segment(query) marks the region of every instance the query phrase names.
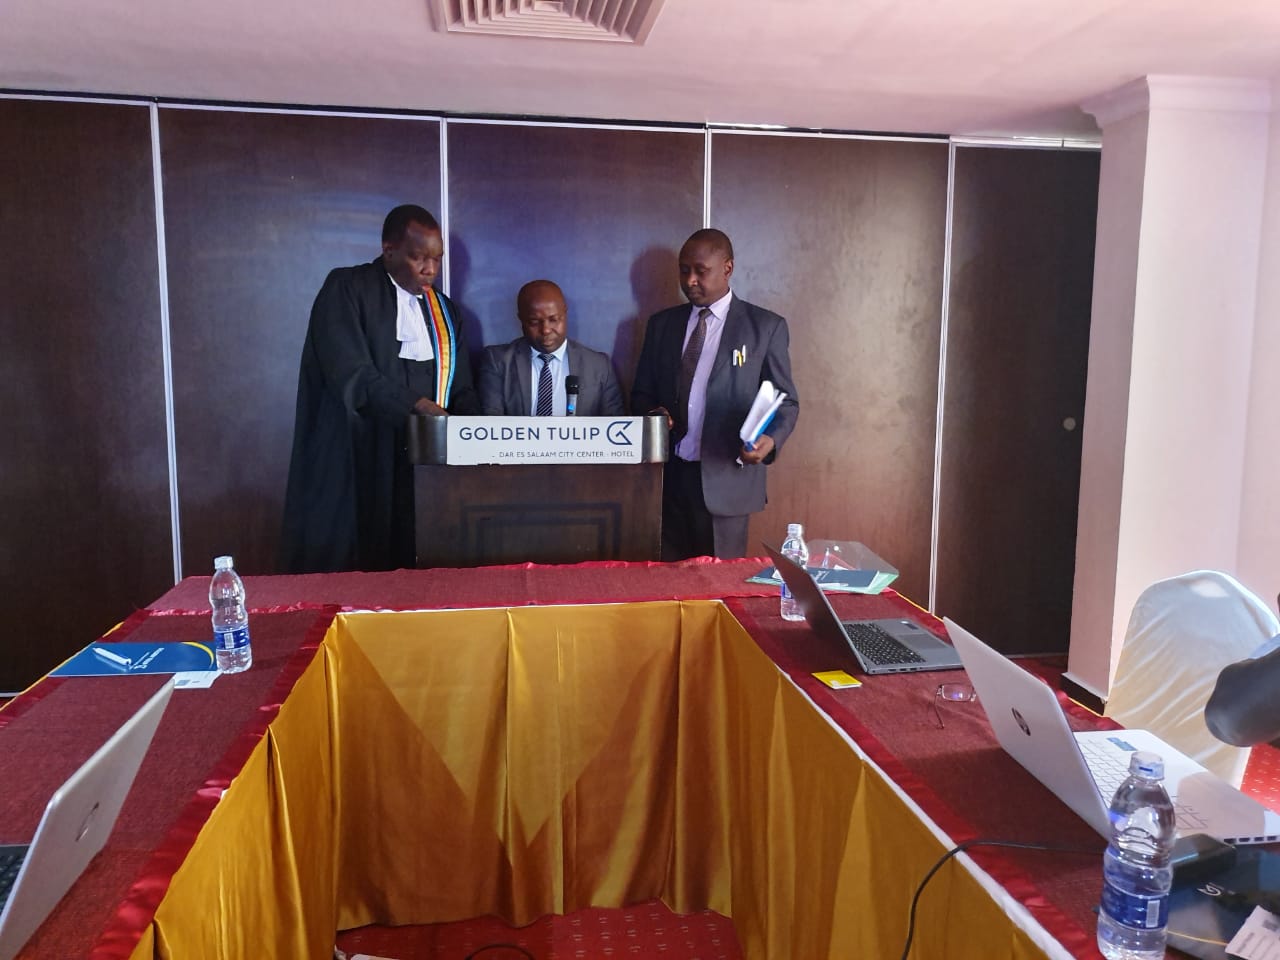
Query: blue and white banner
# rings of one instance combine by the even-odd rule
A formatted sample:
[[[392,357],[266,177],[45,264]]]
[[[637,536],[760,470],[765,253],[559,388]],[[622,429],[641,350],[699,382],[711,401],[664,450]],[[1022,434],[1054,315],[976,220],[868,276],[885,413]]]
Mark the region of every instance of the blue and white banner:
[[[640,463],[642,457],[643,417],[481,417],[449,416],[446,421],[447,433],[446,462],[450,465],[564,463]]]

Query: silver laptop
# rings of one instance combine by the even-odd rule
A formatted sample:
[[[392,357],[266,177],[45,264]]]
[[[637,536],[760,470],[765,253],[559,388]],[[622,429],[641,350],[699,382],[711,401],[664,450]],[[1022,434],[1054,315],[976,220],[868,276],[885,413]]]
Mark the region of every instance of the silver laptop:
[[[0,890],[0,960],[11,960],[36,931],[107,841],[149,746],[175,686],[172,678],[128,720],[52,795],[30,845],[0,846],[0,856],[12,865],[7,869],[12,879],[6,895]]]
[[[821,589],[806,569],[783,555],[765,542],[764,547],[782,578],[799,604],[807,622],[819,635],[850,650],[858,661],[861,672],[871,675],[956,669],[960,668],[961,662],[954,648],[911,620],[901,618],[841,621]]]
[[[1166,788],[1176,807],[1179,834],[1204,833],[1233,844],[1263,843],[1280,839],[1280,816],[1225,782],[1151,732],[1132,729],[1073,733],[1055,693],[1049,686],[950,620],[943,618],[997,739],[1006,751],[1100,834],[1109,837],[1108,805],[1127,773],[1129,757],[1135,750],[1153,751],[1164,759]]]

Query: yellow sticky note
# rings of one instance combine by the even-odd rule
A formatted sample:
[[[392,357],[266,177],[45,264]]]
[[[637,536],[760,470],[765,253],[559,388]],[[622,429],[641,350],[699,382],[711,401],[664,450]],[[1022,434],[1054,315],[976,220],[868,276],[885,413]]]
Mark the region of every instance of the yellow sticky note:
[[[813,676],[832,689],[841,689],[857,687],[862,685],[861,681],[841,669],[831,671],[815,672]]]

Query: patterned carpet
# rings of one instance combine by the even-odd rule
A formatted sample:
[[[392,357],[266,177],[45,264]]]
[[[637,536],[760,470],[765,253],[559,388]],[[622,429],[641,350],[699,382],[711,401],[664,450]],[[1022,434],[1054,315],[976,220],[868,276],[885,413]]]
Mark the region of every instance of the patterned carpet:
[[[545,916],[523,928],[513,928],[490,916],[452,923],[411,927],[367,927],[340,933],[337,946],[353,960],[358,955],[405,960],[563,960],[595,960],[612,957],[629,960],[741,960],[742,954],[731,921],[710,911],[685,916],[674,915],[661,902],[653,901],[621,909],[586,909],[564,916]]]

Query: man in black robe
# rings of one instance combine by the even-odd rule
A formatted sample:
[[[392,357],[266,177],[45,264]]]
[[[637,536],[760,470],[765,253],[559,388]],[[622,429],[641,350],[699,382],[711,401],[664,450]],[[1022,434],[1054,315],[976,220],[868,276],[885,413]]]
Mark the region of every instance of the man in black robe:
[[[422,207],[406,205],[390,211],[383,226],[382,255],[370,263],[331,271],[313,305],[301,360],[291,461],[285,500],[280,559],[281,571],[292,573],[391,569],[416,566],[413,473],[405,448],[409,414],[478,414],[479,408],[461,316],[450,301],[431,287],[438,274],[445,246],[436,219]]]

